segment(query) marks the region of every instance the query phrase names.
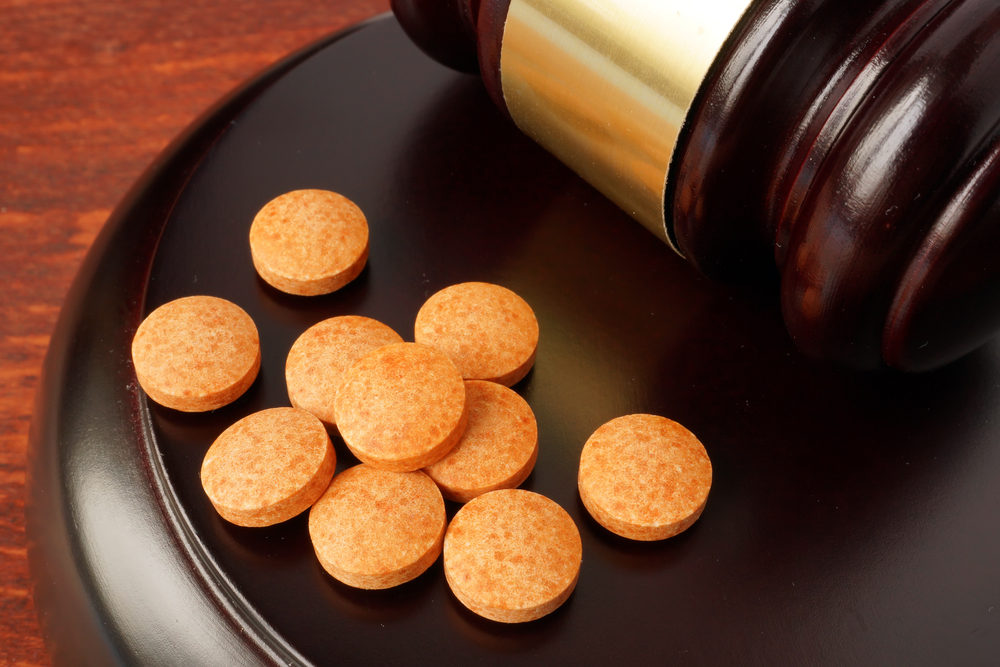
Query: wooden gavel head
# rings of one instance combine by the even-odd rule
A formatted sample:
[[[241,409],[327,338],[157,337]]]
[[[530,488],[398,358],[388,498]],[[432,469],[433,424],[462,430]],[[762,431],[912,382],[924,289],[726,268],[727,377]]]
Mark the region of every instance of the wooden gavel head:
[[[1000,327],[1000,6],[993,0],[717,0],[715,9],[691,8],[712,3],[579,0],[392,0],[393,10],[410,37],[431,56],[457,69],[480,72],[489,94],[514,122],[665,240],[704,273],[722,279],[779,272],[783,316],[793,340],[804,353],[862,368],[889,366],[914,372],[941,366],[984,344]],[[663,187],[656,191],[653,165],[663,169]]]

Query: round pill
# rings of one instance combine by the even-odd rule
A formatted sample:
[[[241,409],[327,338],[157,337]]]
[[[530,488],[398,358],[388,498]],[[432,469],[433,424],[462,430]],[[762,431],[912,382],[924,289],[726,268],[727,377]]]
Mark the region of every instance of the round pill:
[[[358,206],[342,195],[325,190],[308,189],[292,191],[279,196],[264,205],[256,215],[250,229],[249,238],[253,264],[261,278],[277,289],[290,294],[310,296],[329,293],[341,288],[360,274],[368,258],[369,232],[366,218]]]
[[[682,532],[696,521],[704,509],[712,482],[712,467],[705,448],[691,432],[674,421],[656,415],[634,414],[614,419],[598,428],[586,442],[581,453],[578,480],[579,493],[584,505],[596,521],[612,532],[629,539],[646,541],[661,540]]]
[[[399,471],[417,470],[438,461],[454,447],[466,427],[465,388],[459,372],[445,354],[436,349],[414,343],[399,343],[381,347],[367,354],[345,372],[334,402],[335,421],[348,448],[363,462],[385,469]]]
[[[446,499],[461,502],[466,502],[489,491],[518,486],[528,477],[537,459],[538,447],[537,424],[533,413],[527,402],[511,389],[495,383],[483,381],[465,381],[468,421],[465,431],[453,449],[442,459],[426,468],[425,472],[437,483]]]
[[[212,444],[206,454],[201,469],[202,485],[212,504],[223,518],[237,525],[250,527],[269,526],[292,518],[310,507],[321,495],[333,477],[337,457],[324,427],[318,419],[306,411],[294,408],[271,408],[249,415],[226,429]]]
[[[190,296],[177,299],[160,306],[147,316],[137,329],[130,348],[138,383],[152,400],[167,407],[188,412],[208,411],[227,405],[243,394],[252,385],[260,367],[261,357],[258,332],[250,316],[238,306],[224,299],[208,296]]]
[[[391,328],[373,319],[360,316],[340,316],[324,320],[306,329],[292,345],[287,357],[285,369],[286,385],[291,405],[311,412],[328,426],[335,427],[334,400],[344,372],[365,354],[385,345],[402,342],[402,338]]]
[[[489,492],[470,501],[457,512],[447,530],[443,548],[446,579],[451,589],[460,602],[475,613],[492,620],[509,623],[526,622],[542,617],[558,608],[571,595],[578,579],[582,556],[582,545],[578,529],[567,512],[555,502],[539,494],[519,489],[506,489]]]
[[[325,570],[336,579],[350,586],[366,589],[384,589],[410,581],[426,570],[438,558],[447,521],[443,498],[433,481],[420,471],[400,473],[378,469],[362,464],[348,469],[336,476],[324,494],[309,511],[309,533],[318,559]]]
[[[415,341],[439,348],[448,354],[466,379],[490,380],[510,387],[524,377],[534,363],[539,337],[538,323],[530,306],[519,296],[507,288],[492,284],[479,282],[468,282],[447,287],[431,296],[418,311],[415,324]]]

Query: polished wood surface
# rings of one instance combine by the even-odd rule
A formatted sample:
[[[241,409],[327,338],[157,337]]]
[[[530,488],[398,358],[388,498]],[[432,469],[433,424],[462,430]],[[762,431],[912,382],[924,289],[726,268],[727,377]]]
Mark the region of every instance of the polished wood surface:
[[[648,664],[673,653],[694,664],[990,664],[1000,645],[997,603],[1000,533],[988,529],[1000,514],[1000,423],[988,418],[1000,405],[1000,349],[994,346],[939,371],[919,375],[855,373],[810,362],[792,350],[773,297],[708,281],[496,114],[478,82],[423,59],[393,20],[387,18],[329,40],[307,56],[273,69],[193,127],[123,201],[84,261],[51,341],[31,441],[28,519],[31,563],[44,563],[33,598],[51,632],[54,661],[76,665],[80,656],[135,664],[407,664],[415,647],[438,664]],[[450,592],[439,564],[411,585],[374,596],[335,584],[316,561],[302,517],[272,530],[236,530],[218,517],[199,485],[200,451],[240,415],[285,403],[284,353],[305,327],[333,314],[365,314],[407,332],[420,305],[434,290],[470,278],[509,285],[533,305],[545,340],[537,364],[518,388],[537,416],[542,455],[526,485],[561,504],[579,525],[586,558],[580,586],[558,613],[519,628],[498,627],[466,611]],[[713,459],[713,495],[699,524],[674,540],[654,545],[614,540],[590,518],[575,492],[579,447],[601,422],[634,411],[670,416],[697,433]],[[191,292],[196,289],[241,303],[259,326],[263,351],[261,379],[240,401],[208,415],[185,415],[150,405],[137,389],[126,349],[146,309]],[[271,195],[307,184],[348,191],[373,223],[370,267],[349,287],[324,299],[297,300],[267,288],[233,240],[245,234],[247,220]]]
[[[0,663],[26,665],[49,663],[35,616],[27,560],[24,518],[27,442],[40,366],[64,296],[88,247],[119,200],[157,154],[190,122],[236,85],[278,58],[324,35],[389,9],[389,0],[257,0],[251,3],[222,0],[182,3],[161,0],[94,0],[85,3],[54,0],[43,3],[0,0],[0,284],[0,538]]]

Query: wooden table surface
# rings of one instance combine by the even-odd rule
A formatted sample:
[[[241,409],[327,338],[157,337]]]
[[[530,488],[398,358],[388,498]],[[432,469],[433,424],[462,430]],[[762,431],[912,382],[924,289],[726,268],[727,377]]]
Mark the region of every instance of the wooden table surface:
[[[0,0],[0,285],[0,561],[0,664],[32,665],[49,663],[32,600],[24,517],[28,436],[40,367],[65,294],[91,242],[126,191],[171,139],[228,91],[276,59],[326,34],[387,10],[389,0],[200,0],[180,3],[175,0],[47,0],[43,2]]]

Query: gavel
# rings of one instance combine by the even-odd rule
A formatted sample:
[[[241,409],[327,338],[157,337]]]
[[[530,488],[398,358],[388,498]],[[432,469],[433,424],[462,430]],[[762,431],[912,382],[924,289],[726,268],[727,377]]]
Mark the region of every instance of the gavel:
[[[993,0],[479,0],[392,0],[392,9],[410,38],[433,58],[460,71],[479,72],[488,93],[511,121],[709,276],[727,280],[764,277],[779,286],[782,315],[795,345],[806,354],[863,369],[887,367],[916,372],[940,367],[985,344],[1000,327],[1000,4]]]

